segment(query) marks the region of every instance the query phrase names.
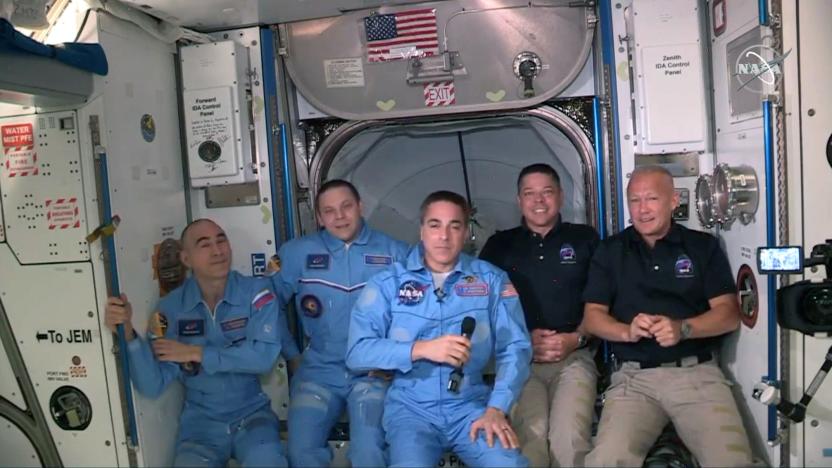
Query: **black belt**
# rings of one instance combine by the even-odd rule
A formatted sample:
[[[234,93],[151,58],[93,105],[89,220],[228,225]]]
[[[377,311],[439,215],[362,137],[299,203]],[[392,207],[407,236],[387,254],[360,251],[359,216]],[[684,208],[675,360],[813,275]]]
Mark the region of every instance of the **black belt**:
[[[673,368],[686,367],[690,367],[710,361],[714,359],[713,353],[704,353],[700,354],[687,356],[671,361],[664,362],[654,361],[622,360],[615,359],[613,362],[615,371],[619,370],[624,364],[629,363],[635,364],[639,369],[647,369],[663,367]]]

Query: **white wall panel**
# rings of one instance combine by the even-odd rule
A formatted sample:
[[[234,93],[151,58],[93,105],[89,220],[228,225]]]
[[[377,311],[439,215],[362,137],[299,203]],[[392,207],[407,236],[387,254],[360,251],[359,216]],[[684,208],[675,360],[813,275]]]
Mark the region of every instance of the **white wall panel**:
[[[27,410],[28,408],[23,398],[20,387],[14,377],[10,362],[4,346],[0,342],[0,376],[4,376],[0,380],[0,397],[4,398],[15,405],[22,410]]]
[[[89,253],[85,239],[88,226],[82,200],[82,184],[76,120],[74,112],[58,112],[0,119],[0,130],[3,140],[3,156],[0,181],[6,234],[7,240],[15,255],[23,264],[37,263],[88,260]]]
[[[766,244],[766,223],[764,145],[761,111],[738,118],[732,117],[728,99],[729,88],[738,86],[727,62],[727,49],[732,42],[750,30],[759,28],[757,2],[750,0],[726,1],[725,30],[718,36],[714,36],[713,25],[708,26],[712,37],[713,105],[716,130],[715,141],[716,162],[735,166],[744,165],[751,166],[756,172],[759,184],[759,203],[754,220],[747,226],[736,220],[728,230],[721,230],[720,234],[735,277],[742,265],[749,265],[755,273],[759,302],[757,321],[753,329],[742,324],[739,332],[731,336],[724,349],[722,360],[727,373],[735,380],[734,393],[744,417],[755,455],[766,457],[769,463],[776,463],[779,458],[779,447],[771,448],[766,443],[768,436],[768,408],[751,398],[751,392],[755,383],[768,374],[768,360],[769,344],[768,337],[767,278],[756,273],[756,247]]]
[[[3,455],[0,458],[0,467],[40,467],[41,463],[33,446],[29,440],[18,427],[4,417],[0,417],[0,453]]]
[[[260,50],[259,28],[245,29],[214,34],[217,40],[234,40],[247,48],[251,65],[258,73],[252,84],[253,106],[253,123],[255,131],[255,146],[260,162],[258,187],[260,195],[257,205],[217,208],[208,208],[206,204],[206,195],[204,189],[190,189],[192,215],[193,219],[210,218],[218,222],[228,234],[234,253],[232,261],[232,268],[246,275],[253,275],[251,253],[265,253],[267,259],[276,252],[273,216],[281,214],[272,212],[270,171],[272,170],[268,155],[266,119]]]
[[[798,2],[799,54],[795,59],[799,59],[800,75],[800,105],[798,113],[792,117],[799,119],[802,131],[800,135],[790,134],[789,139],[799,140],[802,150],[800,154],[801,160],[802,190],[801,199],[789,200],[793,207],[802,203],[803,227],[802,239],[799,235],[794,236],[794,243],[802,243],[808,253],[812,246],[832,237],[832,168],[826,158],[825,150],[828,140],[832,135],[832,94],[829,90],[829,78],[832,74],[832,62],[829,58],[828,45],[832,39],[832,30],[829,26],[829,20],[832,16],[832,2]],[[802,446],[804,450],[802,463],[806,466],[832,466],[832,383],[828,377],[808,407],[806,421],[802,426],[803,440],[793,440],[798,447]],[[828,338],[805,338],[795,335],[795,341],[802,341],[803,348],[802,362],[798,361],[797,366],[803,378],[793,384],[801,394],[806,388],[823,362],[832,340]],[[807,272],[807,277],[819,281],[825,272],[821,269],[816,273]],[[798,167],[790,166],[790,171],[797,171]],[[797,399],[797,395],[793,393],[792,398]]]
[[[63,463],[68,466],[95,465],[115,466],[117,462],[113,440],[114,435],[110,417],[110,402],[104,370],[104,349],[101,337],[101,329],[95,313],[97,307],[91,265],[87,262],[38,265],[20,265],[6,244],[0,244],[0,292],[7,315],[37,395],[38,402],[45,415]],[[83,393],[89,401],[92,411],[90,423],[86,428],[75,430],[62,429],[51,417],[50,401],[56,390],[64,386],[75,387]]]

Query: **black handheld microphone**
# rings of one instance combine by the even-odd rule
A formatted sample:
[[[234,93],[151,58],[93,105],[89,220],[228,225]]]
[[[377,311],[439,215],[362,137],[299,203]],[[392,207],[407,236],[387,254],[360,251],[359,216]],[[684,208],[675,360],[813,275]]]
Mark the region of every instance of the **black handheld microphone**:
[[[454,369],[450,375],[447,387],[448,392],[459,393],[459,388],[463,379],[464,374],[461,366]],[[476,327],[476,320],[470,316],[466,316],[463,320],[461,326],[461,334],[470,340]]]

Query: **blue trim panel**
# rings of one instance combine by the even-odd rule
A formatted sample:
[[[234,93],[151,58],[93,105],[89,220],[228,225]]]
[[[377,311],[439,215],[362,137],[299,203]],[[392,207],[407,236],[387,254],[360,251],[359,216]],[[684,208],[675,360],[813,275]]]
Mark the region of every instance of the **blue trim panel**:
[[[769,22],[770,20],[768,8],[767,0],[758,0],[758,16],[759,24],[763,26],[769,26]]]
[[[280,131],[282,158],[284,169],[283,173],[284,175],[284,193],[287,227],[286,239],[292,239],[295,234],[294,219],[293,214],[294,198],[292,180],[290,172],[288,141],[286,127],[286,123],[280,123]]]
[[[763,121],[765,165],[766,180],[765,184],[766,192],[766,244],[771,247],[776,245],[775,228],[775,190],[774,183],[775,179],[772,125],[772,102],[767,100],[762,102]],[[773,381],[777,380],[777,329],[775,293],[777,288],[775,275],[768,275],[767,282],[768,327],[767,331],[768,347],[768,379]],[[775,406],[768,406],[768,441],[775,440],[777,433],[776,424],[777,420]]]
[[[119,353],[123,374],[123,388],[127,405],[130,441],[133,447],[138,447],[137,428],[133,398],[127,345],[124,326],[120,324],[117,329]],[[107,159],[107,153],[102,151],[98,153],[103,207],[103,224],[109,224],[112,220],[111,206]],[[110,276],[111,289],[109,293],[112,296],[120,296],[120,288],[117,268],[115,243],[113,235],[102,237],[103,245],[107,252]]]
[[[613,36],[612,17],[612,0],[605,0],[600,3],[599,8],[602,43],[602,53],[603,63],[607,65],[609,71],[610,87],[611,116],[613,121],[613,133],[611,140],[612,155],[616,160],[617,175],[610,174],[610,177],[616,176],[619,200],[624,200],[623,183],[621,166],[620,137],[617,89],[616,69],[614,49],[615,45]],[[617,222],[619,231],[624,229],[623,209],[619,202],[617,212],[612,214]]]
[[[269,162],[269,172],[271,195],[271,204],[273,228],[275,240],[275,253],[285,237],[285,233],[279,232],[279,225],[278,221],[279,211],[277,204],[277,181],[275,175],[275,166],[277,162],[273,150],[274,136],[272,131],[273,125],[271,112],[269,112],[269,103],[277,101],[275,71],[275,54],[272,30],[268,28],[260,28],[260,39],[262,68],[266,126],[267,150]]]
[[[600,100],[597,96],[593,98],[593,125],[595,149],[596,167],[596,180],[598,195],[598,201],[597,205],[598,213],[598,222],[599,234],[602,239],[606,237],[606,214],[604,176],[604,167],[601,114]]]

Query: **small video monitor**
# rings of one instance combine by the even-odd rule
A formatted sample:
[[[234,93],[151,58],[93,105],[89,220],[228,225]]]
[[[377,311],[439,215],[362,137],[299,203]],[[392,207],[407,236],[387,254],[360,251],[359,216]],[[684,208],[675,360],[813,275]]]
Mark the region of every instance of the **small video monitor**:
[[[802,273],[804,266],[803,248],[799,246],[781,246],[777,247],[759,247],[757,250],[757,266],[759,274],[793,274]]]

